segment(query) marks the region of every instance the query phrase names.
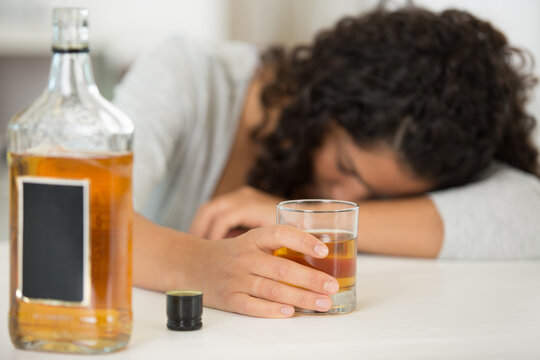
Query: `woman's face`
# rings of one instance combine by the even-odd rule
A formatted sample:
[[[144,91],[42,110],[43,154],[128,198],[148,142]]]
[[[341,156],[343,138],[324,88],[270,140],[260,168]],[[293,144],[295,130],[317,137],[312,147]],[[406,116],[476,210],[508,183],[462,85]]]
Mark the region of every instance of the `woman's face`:
[[[322,146],[317,149],[314,154],[314,175],[313,182],[305,188],[307,196],[315,197],[356,201],[370,198],[395,197],[423,193],[433,189],[433,183],[417,177],[411,171],[400,164],[396,153],[388,147],[380,146],[369,150],[358,147],[350,136],[344,129],[336,127],[324,140]]]

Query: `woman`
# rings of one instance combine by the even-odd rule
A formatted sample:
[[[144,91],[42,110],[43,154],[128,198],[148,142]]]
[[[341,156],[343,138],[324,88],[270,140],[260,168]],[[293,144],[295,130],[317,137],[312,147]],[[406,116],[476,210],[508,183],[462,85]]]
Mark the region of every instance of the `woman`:
[[[283,198],[312,197],[360,201],[358,250],[386,254],[449,258],[527,258],[540,256],[539,226],[540,198],[538,154],[530,138],[535,121],[523,108],[534,78],[514,65],[512,54],[523,60],[524,56],[509,46],[504,36],[490,25],[463,11],[448,11],[438,14],[413,7],[391,12],[380,10],[360,17],[343,19],[332,29],[318,35],[312,45],[299,47],[288,53],[281,50],[267,51],[260,60],[255,48],[245,44],[200,45],[176,38],[138,60],[117,90],[115,103],[136,122],[134,207],[152,221],[137,214],[134,229],[134,284],[157,290],[194,287],[205,291],[205,305],[261,317],[287,317],[293,314],[293,305],[323,311],[330,307],[330,295],[337,291],[336,280],[327,275],[271,255],[271,251],[284,245],[313,256],[324,257],[328,249],[315,238],[288,227],[266,227],[223,241],[204,241],[200,238],[221,239],[234,229],[268,226],[274,222],[275,203]]]

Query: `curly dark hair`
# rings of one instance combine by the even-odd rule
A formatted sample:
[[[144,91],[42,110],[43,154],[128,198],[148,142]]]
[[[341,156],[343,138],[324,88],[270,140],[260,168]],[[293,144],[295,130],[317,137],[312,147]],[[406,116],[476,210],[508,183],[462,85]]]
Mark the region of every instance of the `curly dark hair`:
[[[539,176],[538,154],[531,137],[536,121],[524,108],[530,91],[537,81],[531,74],[532,58],[528,54],[509,45],[504,35],[490,24],[464,11],[452,10],[436,13],[413,6],[393,11],[380,8],[361,16],[344,18],[331,29],[319,33],[311,45],[294,47],[290,52],[280,48],[271,48],[262,55],[262,63],[274,75],[262,90],[261,101],[266,113],[262,128],[268,123],[270,111],[278,109],[280,116],[276,127],[270,134],[262,135],[259,128],[253,135],[260,143],[262,151],[248,177],[249,184],[267,192],[286,197],[291,196],[312,178],[312,154],[321,144],[330,123],[335,123],[347,130],[359,147],[366,149],[383,143],[394,149],[402,162],[418,177],[432,181],[437,189],[461,185],[471,181],[494,160],[506,163],[514,167]]]

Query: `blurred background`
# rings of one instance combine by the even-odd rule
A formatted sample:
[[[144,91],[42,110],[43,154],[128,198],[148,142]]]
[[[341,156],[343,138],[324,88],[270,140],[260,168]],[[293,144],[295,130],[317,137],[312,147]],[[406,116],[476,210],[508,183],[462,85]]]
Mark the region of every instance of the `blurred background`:
[[[263,46],[275,43],[290,45],[309,41],[318,30],[330,26],[342,16],[359,14],[374,7],[379,2],[373,0],[135,0],[0,0],[0,155],[5,149],[5,130],[7,123],[12,116],[35,99],[46,85],[50,63],[51,25],[52,8],[59,6],[79,6],[88,7],[90,11],[90,42],[95,76],[102,93],[110,100],[115,86],[138,53],[166,37],[177,34],[199,39],[248,41]],[[505,33],[514,45],[528,49],[540,63],[540,1],[534,0],[417,0],[413,3],[438,11],[448,8],[458,8],[467,10],[479,17],[490,21]],[[7,238],[7,185],[4,155],[0,161],[0,239]],[[529,106],[531,112],[540,120],[540,97],[538,89]],[[407,1],[389,1],[389,7],[398,7]],[[536,139],[540,145],[540,132],[536,132]],[[534,70],[538,77],[540,71],[538,65]]]

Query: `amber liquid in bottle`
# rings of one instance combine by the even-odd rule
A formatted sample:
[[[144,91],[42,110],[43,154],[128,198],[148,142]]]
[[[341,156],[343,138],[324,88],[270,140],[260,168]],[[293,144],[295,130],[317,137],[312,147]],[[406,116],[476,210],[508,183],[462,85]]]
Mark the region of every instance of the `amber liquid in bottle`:
[[[18,218],[17,176],[31,176],[64,179],[89,179],[90,267],[90,300],[88,306],[78,306],[71,304],[56,304],[52,305],[19,296],[12,296],[9,317],[10,332],[14,345],[20,348],[67,352],[108,352],[122,348],[128,342],[131,330],[131,289],[132,187],[131,183],[132,153],[95,155],[73,157],[8,153],[8,159],[10,170],[10,213],[11,269],[10,290],[11,294],[16,294],[19,282],[17,270],[19,258],[17,243],[19,233]]]
[[[339,286],[339,292],[348,291],[354,287],[356,278],[356,253],[355,239],[352,233],[345,231],[334,231],[321,230],[308,232],[313,235],[325,243],[329,249],[329,253],[327,257],[320,259],[311,257],[284,247],[275,251],[274,255],[289,259],[301,264],[324,272],[332,276],[338,280]]]

